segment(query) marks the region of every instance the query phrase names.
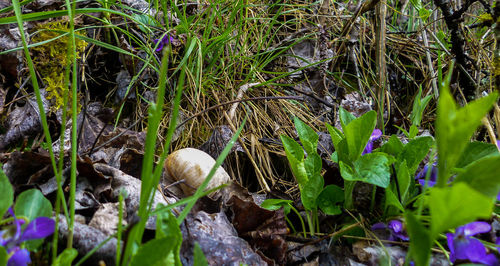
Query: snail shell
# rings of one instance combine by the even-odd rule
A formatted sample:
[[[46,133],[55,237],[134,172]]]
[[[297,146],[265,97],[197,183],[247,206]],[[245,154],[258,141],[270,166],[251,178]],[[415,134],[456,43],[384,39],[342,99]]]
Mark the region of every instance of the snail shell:
[[[183,148],[172,153],[167,157],[164,165],[166,174],[174,180],[180,181],[185,180],[181,187],[186,196],[193,195],[196,190],[203,182],[209,173],[211,169],[215,164],[215,160],[208,154],[200,150],[192,148]],[[214,188],[230,181],[230,177],[224,169],[219,166],[219,167],[208,184],[206,190]],[[215,192],[208,195],[212,197],[216,194]]]

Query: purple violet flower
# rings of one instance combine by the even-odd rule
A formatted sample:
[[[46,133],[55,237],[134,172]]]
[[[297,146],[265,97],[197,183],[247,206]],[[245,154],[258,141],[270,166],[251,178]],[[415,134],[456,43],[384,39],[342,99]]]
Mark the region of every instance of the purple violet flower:
[[[382,135],[382,133],[380,129],[374,129],[364,150],[362,153],[362,155],[369,153],[371,153],[373,149],[373,142],[379,139]]]
[[[379,223],[374,224],[371,229],[374,230],[388,230],[390,234],[387,240],[394,241],[402,240],[403,241],[409,241],[409,237],[406,232],[405,230],[402,222],[398,220],[391,220],[387,225],[381,222]]]
[[[433,164],[431,168],[431,171],[427,186],[431,187],[435,185],[437,181],[437,178],[438,170],[435,164]],[[429,169],[428,165],[425,165],[424,167],[415,177],[418,181],[421,186],[425,186],[425,181],[427,173],[429,170]]]
[[[4,230],[0,231],[0,245],[4,247],[8,253],[9,257],[7,265],[12,266],[27,265],[31,263],[30,254],[28,250],[20,247],[23,241],[44,238],[54,233],[55,227],[55,222],[51,219],[47,217],[39,217],[30,222],[23,231],[21,226],[26,222],[22,219],[17,219],[11,207],[9,208],[9,212],[14,219],[13,225],[15,228],[11,227]]]
[[[155,39],[154,42],[156,46],[158,44],[158,45],[157,49],[154,51],[158,52],[162,51],[163,47],[169,43],[172,43],[174,41],[173,37],[168,35],[169,34],[166,34],[162,36],[161,40],[159,39]],[[159,44],[157,43],[159,42]]]
[[[479,240],[471,237],[477,234],[489,232],[491,230],[491,226],[487,223],[478,221],[479,222],[473,222],[457,228],[455,234],[449,233],[446,234],[448,246],[450,250],[450,259],[453,263],[457,260],[462,260],[469,261],[473,263],[480,263],[488,265],[498,265],[498,261],[494,254],[488,254],[486,248]]]

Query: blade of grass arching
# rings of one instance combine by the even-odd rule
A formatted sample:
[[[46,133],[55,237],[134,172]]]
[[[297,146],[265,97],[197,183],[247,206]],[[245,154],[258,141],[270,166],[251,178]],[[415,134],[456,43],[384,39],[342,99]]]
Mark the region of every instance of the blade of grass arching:
[[[47,44],[60,38],[64,37],[69,34],[68,33],[64,33],[62,34],[57,36],[53,38],[43,41],[28,45],[28,48],[31,48]],[[19,47],[18,47],[3,51],[0,52],[0,55],[7,54],[11,52],[15,52],[16,51],[21,50],[24,48],[21,46]],[[45,31],[44,29],[43,31]]]
[[[142,243],[142,237],[148,217],[149,203],[152,198],[156,185],[154,181],[158,182],[153,175],[153,167],[154,157],[156,150],[156,145],[157,133],[163,113],[163,107],[166,87],[168,66],[168,59],[171,52],[170,47],[163,49],[162,63],[160,69],[160,77],[157,95],[156,103],[151,104],[149,109],[148,124],[148,129],[146,134],[145,149],[141,175],[141,190],[139,212],[140,222],[135,226],[130,231],[123,254],[122,265],[126,265],[133,254],[134,245]],[[177,88],[177,95],[174,104],[174,109],[179,108],[180,102],[180,96],[182,92],[183,85],[184,71],[181,71],[181,73]],[[172,114],[172,117],[176,117],[178,114]],[[175,125],[172,126],[175,130]],[[169,135],[171,139],[172,134]]]
[[[129,84],[125,93],[125,95],[128,95],[130,90],[138,79],[142,74],[142,72],[146,69],[147,65],[148,64],[144,64],[140,71],[138,71],[136,75],[133,76]],[[114,127],[116,128],[118,126],[119,120],[121,116],[124,106],[125,108],[126,101],[123,101],[123,102],[120,106],[119,110],[116,116]]]
[[[242,122],[242,123],[231,139],[225,147],[217,159],[215,164],[210,171],[208,175],[200,186],[196,191],[193,196],[194,200],[189,202],[178,217],[177,216],[177,221],[179,225],[181,224],[196,202],[202,195],[205,188],[208,184],[212,178],[216,171],[222,164],[224,160],[231,150],[231,149],[237,140],[246,122],[248,114],[246,115]]]
[[[52,168],[56,178],[62,174],[62,173],[58,171],[56,164],[56,160],[53,152],[52,145],[52,141],[47,123],[47,119],[42,100],[38,82],[34,68],[34,65],[29,52],[25,34],[23,26],[22,13],[18,0],[13,0],[12,2],[14,11],[22,41],[25,55],[29,70],[33,88],[34,89],[41,120],[44,133],[48,148],[51,161]],[[57,196],[60,196],[59,191]],[[58,219],[56,219],[57,224]]]
[[[160,70],[160,79],[156,98],[156,103],[152,103],[149,108],[148,123],[148,129],[146,134],[145,149],[141,177],[142,182],[141,185],[141,191],[139,213],[139,217],[146,217],[147,206],[154,186],[152,178],[153,170],[154,157],[156,150],[156,135],[158,131],[159,125],[163,115],[163,108],[167,76],[168,66],[168,58],[170,54],[170,50],[168,48],[163,51],[162,64]]]
[[[199,48],[201,45],[201,44],[198,38],[194,37],[191,40],[190,44],[182,60],[181,60],[176,68],[172,74],[173,75],[182,68],[185,67],[188,60],[195,47],[195,46],[197,43]]]
[[[81,35],[76,34],[74,37],[104,48],[112,51],[130,56],[145,63],[147,67],[151,67],[154,71],[159,71],[156,65],[151,64],[149,60],[144,59],[128,51],[116,46],[103,42]],[[70,33],[60,30],[45,30],[48,31],[55,32],[61,34],[59,36],[40,42],[33,44],[28,45],[28,48],[30,48],[46,44],[52,41],[56,40],[69,34]],[[0,52],[0,55],[19,50],[24,48],[22,47],[17,47],[12,49]],[[97,28],[95,27],[84,27],[79,30],[85,30],[91,28]],[[144,47],[144,51],[148,52],[148,48]],[[154,57],[152,54],[148,53],[149,55]]]
[[[186,69],[181,70],[181,71],[173,104],[173,108],[172,112],[169,126],[163,147],[164,147],[162,153],[153,173],[153,184],[155,188],[159,182],[162,173],[163,167],[164,162],[168,153],[171,142],[176,128],[178,116],[180,110],[180,106],[181,98],[183,92],[185,75]],[[157,191],[154,188],[148,204],[147,214],[151,211],[155,192]]]
[[[94,44],[113,51],[131,56],[132,57],[145,63],[147,66],[152,68],[153,70],[158,72],[159,70],[157,67],[151,64],[146,60],[123,49],[113,45],[90,38],[80,35],[75,35],[76,38],[86,41],[86,42]]]
[[[189,202],[197,200],[194,195],[187,197],[179,200],[174,203],[168,205],[157,208],[149,213],[150,216],[154,216],[162,212],[168,211],[176,207],[188,204]],[[210,194],[214,192],[227,186],[229,184],[223,184],[221,185],[216,187],[202,192],[201,196],[200,198]]]
[[[68,227],[69,231],[67,241],[67,247],[68,249],[72,248],[74,230],[75,212],[76,178],[77,143],[77,82],[76,47],[74,28],[74,17],[76,6],[75,2],[71,3],[70,0],[65,0],[69,21],[70,28],[69,29],[69,41],[68,56],[71,60],[72,68],[72,79],[71,83],[72,93],[71,114],[72,118],[71,129],[71,164],[70,187],[69,199],[70,211],[70,221]]]
[[[42,124],[43,131],[47,142],[49,153],[54,174],[56,175],[58,174],[55,157],[53,152],[52,145],[52,141],[49,130],[47,122],[46,112],[45,112],[37,79],[36,74],[34,69],[34,65],[29,52],[25,34],[23,26],[23,22],[19,2],[18,0],[12,0],[16,18],[23,45],[23,47],[30,74],[31,79],[38,107],[40,113],[40,117]]]
[[[10,6],[0,9],[0,14],[6,13],[12,11],[14,7],[13,6]],[[34,1],[35,0],[24,0],[26,1],[19,2],[20,7],[21,6],[25,5]]]
[[[152,32],[150,28],[147,25],[133,17],[123,12],[111,9],[99,8],[80,8],[73,11],[74,15],[107,12],[124,17],[129,19],[148,30]],[[23,14],[21,18],[24,22],[31,21],[42,20],[59,17],[64,17],[69,13],[65,10],[57,10],[55,11],[48,11],[38,12]],[[17,21],[15,16],[9,16],[11,17],[0,18],[0,24],[9,24],[14,23]]]

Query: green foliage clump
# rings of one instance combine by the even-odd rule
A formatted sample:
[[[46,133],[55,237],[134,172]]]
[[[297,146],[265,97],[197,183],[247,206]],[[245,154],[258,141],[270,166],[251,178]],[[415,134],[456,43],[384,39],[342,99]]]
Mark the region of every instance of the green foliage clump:
[[[69,36],[66,34],[69,30],[69,26],[68,22],[62,21],[55,21],[42,24],[37,27],[38,32],[32,39],[33,43],[48,42],[32,48],[34,55],[34,62],[46,85],[47,99],[51,101],[52,106],[50,111],[54,112],[64,106],[64,102],[63,95],[68,88],[64,83],[64,75],[65,67],[69,67],[70,62],[67,56]],[[76,49],[76,59],[80,59],[88,43],[79,39],[75,39]],[[69,99],[71,102],[71,93],[69,93]],[[78,111],[82,107],[78,104]]]

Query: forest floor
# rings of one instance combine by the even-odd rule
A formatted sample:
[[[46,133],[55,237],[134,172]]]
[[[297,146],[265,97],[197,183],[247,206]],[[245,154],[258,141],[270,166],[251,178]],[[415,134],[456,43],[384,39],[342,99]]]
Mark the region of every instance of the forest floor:
[[[419,210],[419,194],[425,194],[418,181],[435,160],[436,112],[441,89],[446,83],[459,106],[493,93],[495,89],[495,33],[496,9],[485,1],[396,0],[338,1],[183,1],[77,1],[69,20],[65,0],[30,0],[21,2],[23,30],[19,30],[12,1],[0,0],[0,158],[16,199],[24,192],[37,190],[49,204],[49,217],[59,217],[57,237],[30,247],[32,265],[49,265],[68,244],[76,250],[81,263],[114,265],[120,262],[120,244],[125,247],[134,225],[145,222],[144,243],[159,236],[160,203],[166,206],[194,194],[197,200],[189,215],[179,219],[182,236],[176,261],[191,265],[197,258],[197,242],[209,264],[348,265],[403,265],[408,258],[407,210]],[[167,153],[194,147],[220,161],[231,182],[219,191],[206,197],[194,192],[203,180],[192,183],[182,170],[168,169],[158,176],[159,184],[147,182],[154,188],[153,208],[158,216],[141,215],[145,182],[155,169],[161,169]],[[348,156],[355,168],[362,152],[374,157],[384,153],[387,163],[386,184],[347,177],[341,165]],[[483,156],[494,154],[496,139],[500,134],[500,109],[495,101],[493,110],[478,123],[473,139],[482,143]],[[409,186],[407,199],[396,182],[395,194],[387,194],[402,166],[392,162],[402,158],[393,151],[420,137],[423,152],[416,154],[414,166],[407,157]],[[302,165],[311,180],[309,164],[313,164],[322,181],[315,191],[313,208],[307,201],[306,186],[297,171],[305,153],[308,157]],[[443,231],[431,255],[431,265],[448,265],[453,260]],[[215,163],[196,153],[187,153],[178,164],[185,164],[183,169],[206,167],[203,178]],[[348,139],[349,154],[342,157],[339,138],[360,135],[359,154],[354,156]],[[500,228],[497,214],[486,220],[493,229],[480,240],[498,244]],[[370,125],[347,129],[351,125],[373,115]],[[320,196],[327,188],[340,189],[341,196]],[[184,205],[169,208],[176,217],[183,216]],[[220,183],[208,184],[209,189],[228,183],[225,176]],[[488,255],[499,253],[489,244]],[[155,125],[154,114],[158,109],[161,115]],[[23,41],[29,50],[29,61],[23,48]],[[308,160],[316,152],[320,161]],[[404,229],[391,227],[396,220]],[[322,205],[320,199],[327,199],[329,206]],[[233,145],[230,151],[223,151],[227,144]],[[230,141],[240,129],[236,142]],[[174,159],[166,158],[165,168]],[[478,262],[468,257],[462,262]]]

